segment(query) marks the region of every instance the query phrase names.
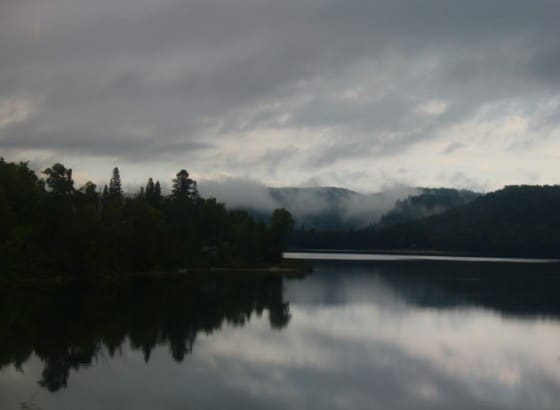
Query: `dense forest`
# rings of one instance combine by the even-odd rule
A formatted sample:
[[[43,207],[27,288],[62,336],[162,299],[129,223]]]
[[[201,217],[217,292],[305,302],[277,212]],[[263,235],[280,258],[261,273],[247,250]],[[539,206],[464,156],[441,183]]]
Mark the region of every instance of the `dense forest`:
[[[214,266],[235,267],[262,266],[279,262],[285,237],[293,225],[291,215],[284,209],[275,210],[267,222],[253,220],[247,212],[228,210],[214,199],[199,197],[196,183],[186,170],[179,171],[173,180],[171,193],[164,196],[159,182],[150,178],[135,195],[124,194],[118,167],[114,169],[109,184],[100,189],[91,181],[78,188],[75,187],[71,169],[57,163],[42,172],[41,178],[25,162],[11,163],[0,158],[0,274],[38,274],[45,273],[81,275],[101,273],[144,272]]]
[[[299,230],[291,236],[289,244],[292,249],[345,249],[423,251],[475,255],[543,257],[560,257],[560,236],[557,232],[560,228],[560,186],[508,186],[503,189],[480,196],[465,205],[454,207],[442,213],[417,220],[389,225],[378,225],[366,229],[340,232],[323,232],[311,230]]]

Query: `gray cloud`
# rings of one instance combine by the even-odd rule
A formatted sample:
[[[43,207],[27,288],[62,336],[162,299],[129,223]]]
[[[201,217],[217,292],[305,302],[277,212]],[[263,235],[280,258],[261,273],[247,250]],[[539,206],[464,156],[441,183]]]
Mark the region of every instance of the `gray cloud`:
[[[450,140],[449,128],[478,124],[486,107],[498,106],[486,120],[501,119],[520,112],[531,121],[521,138],[540,133],[539,142],[558,130],[559,56],[558,50],[560,3],[548,1],[455,1],[429,0],[421,3],[402,0],[299,1],[223,0],[156,1],[140,0],[63,1],[7,0],[0,7],[0,149],[15,156],[46,149],[55,157],[108,157],[141,165],[147,160],[164,161],[182,166],[186,158],[198,174],[219,174],[283,181],[282,170],[298,169],[289,176],[298,183],[329,170],[340,169],[340,162],[364,159],[387,160],[380,166],[392,173],[390,158],[435,161],[416,147],[447,137],[447,146],[472,145],[476,142]],[[39,100],[23,118],[3,120],[1,100]],[[462,171],[472,161],[460,149],[445,153],[464,163]],[[350,176],[364,165],[345,166],[346,184],[353,185]],[[493,186],[504,182],[498,171],[487,176]],[[436,178],[442,170],[433,170],[429,177],[441,184],[453,182]],[[543,178],[548,178],[550,166],[541,165]],[[508,141],[501,146],[504,151],[517,141]],[[521,108],[503,103],[518,101]],[[532,145],[540,150],[542,141]],[[475,167],[472,178],[479,178]]]
[[[464,146],[464,144],[456,142],[449,144],[445,150],[444,151],[445,154],[451,154],[456,151],[462,149]]]

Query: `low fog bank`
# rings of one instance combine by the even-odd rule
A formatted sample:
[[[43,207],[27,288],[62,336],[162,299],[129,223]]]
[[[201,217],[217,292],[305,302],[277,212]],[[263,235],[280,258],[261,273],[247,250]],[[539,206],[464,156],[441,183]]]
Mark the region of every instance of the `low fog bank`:
[[[199,182],[199,192],[204,197],[214,197],[233,209],[243,209],[256,213],[269,214],[276,208],[285,208],[290,211],[299,226],[303,225],[307,228],[326,229],[335,229],[343,227],[361,228],[378,222],[382,216],[394,207],[397,201],[422,193],[420,189],[403,186],[392,186],[379,193],[365,194],[341,188],[329,187],[275,188],[270,188],[254,180],[229,178],[221,181],[204,180]]]
[[[245,209],[259,211],[265,213],[269,213],[281,206],[272,196],[269,188],[258,182],[252,180],[246,179],[229,178],[220,181],[210,180],[203,180],[198,182],[199,194],[203,197],[208,198],[212,197],[217,199],[218,201],[223,202],[231,209]]]
[[[357,194],[349,196],[343,203],[342,211],[345,218],[351,221],[354,220],[358,224],[363,225],[377,223],[381,217],[394,208],[397,202],[412,196],[421,194],[421,190],[417,188],[404,186],[393,186],[387,188],[382,192],[371,194]]]

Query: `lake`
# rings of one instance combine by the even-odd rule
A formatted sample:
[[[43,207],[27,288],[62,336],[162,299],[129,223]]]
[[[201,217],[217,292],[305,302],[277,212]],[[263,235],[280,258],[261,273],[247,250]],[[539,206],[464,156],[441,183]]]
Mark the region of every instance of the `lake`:
[[[60,283],[22,283],[3,286],[0,292],[0,409],[84,410],[95,409],[371,409],[559,409],[560,397],[560,265],[553,263],[528,263],[504,261],[380,259],[376,260],[323,260],[310,260],[315,272],[301,279],[288,279],[277,276],[220,274],[203,277],[141,278],[132,280]]]

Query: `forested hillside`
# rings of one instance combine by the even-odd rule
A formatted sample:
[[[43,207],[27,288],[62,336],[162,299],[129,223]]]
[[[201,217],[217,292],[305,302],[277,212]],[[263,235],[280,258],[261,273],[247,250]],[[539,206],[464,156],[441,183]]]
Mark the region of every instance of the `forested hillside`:
[[[379,226],[387,226],[406,222],[445,212],[446,210],[469,203],[478,197],[480,194],[467,190],[460,190],[448,188],[419,188],[420,193],[416,195],[412,195],[403,200],[399,200],[391,210],[384,215],[379,222]]]
[[[441,214],[431,216],[415,221],[383,227],[379,226],[356,231],[334,232],[299,231],[292,236],[290,244],[292,248],[383,250],[396,249],[414,251],[442,251],[465,254],[488,255],[560,257],[560,186],[508,186],[503,189],[479,197],[470,203],[450,209]]]
[[[435,249],[470,252],[469,253],[539,256],[560,256],[560,236],[558,232],[560,228],[560,186],[508,186],[503,189],[483,196],[469,204],[449,210],[442,214],[426,218],[412,223],[399,225],[375,233],[371,244],[375,246]]]

